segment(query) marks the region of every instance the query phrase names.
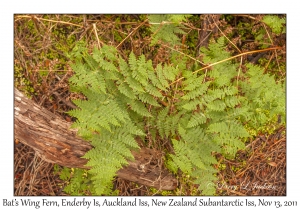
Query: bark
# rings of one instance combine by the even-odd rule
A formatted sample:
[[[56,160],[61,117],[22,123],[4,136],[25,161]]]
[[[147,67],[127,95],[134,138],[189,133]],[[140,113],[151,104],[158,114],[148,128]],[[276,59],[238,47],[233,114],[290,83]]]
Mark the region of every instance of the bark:
[[[34,149],[37,154],[45,161],[58,164],[62,166],[77,168],[87,168],[85,165],[88,161],[81,157],[93,147],[86,141],[85,141],[76,135],[77,131],[71,128],[71,124],[60,117],[54,114],[30,100],[15,88],[14,107],[14,128],[15,138]],[[129,165],[116,172],[118,177],[141,184],[163,190],[172,190],[176,188],[178,183],[174,176],[167,171],[163,166],[162,161],[162,154],[155,150],[147,148],[143,148],[138,152],[132,152],[135,158],[135,161],[129,161]]]

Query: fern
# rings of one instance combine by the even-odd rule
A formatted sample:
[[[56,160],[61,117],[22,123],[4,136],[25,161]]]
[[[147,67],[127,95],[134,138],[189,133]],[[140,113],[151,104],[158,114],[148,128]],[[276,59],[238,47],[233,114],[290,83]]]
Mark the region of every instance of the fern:
[[[111,193],[112,181],[118,170],[127,164],[128,160],[132,159],[131,150],[140,148],[134,138],[139,137],[145,141],[152,142],[159,140],[169,143],[174,148],[162,148],[166,153],[166,166],[174,173],[181,171],[190,177],[193,182],[199,185],[199,189],[203,194],[210,195],[214,193],[214,188],[207,188],[205,182],[214,182],[216,170],[212,164],[218,163],[212,153],[219,152],[230,157],[234,156],[237,150],[244,148],[243,139],[248,138],[250,129],[262,128],[278,115],[285,116],[285,91],[282,84],[276,83],[273,77],[264,73],[259,67],[252,65],[247,65],[247,70],[240,75],[241,80],[237,87],[236,79],[238,64],[230,61],[214,66],[212,70],[206,73],[189,71],[181,64],[176,66],[164,64],[159,64],[154,68],[151,61],[147,61],[144,55],[137,57],[131,52],[127,62],[122,58],[114,47],[104,46],[100,49],[95,49],[90,56],[81,44],[72,54],[74,58],[73,69],[75,73],[70,80],[72,90],[83,93],[87,100],[74,100],[79,109],[68,112],[78,120],[72,126],[79,128],[79,134],[91,142],[94,148],[83,156],[88,159],[89,172],[92,176],[93,184],[98,195]],[[226,42],[224,38],[219,38],[216,43],[211,43],[207,49],[202,49],[203,59],[206,64],[229,58],[230,54],[225,50]],[[175,23],[165,24],[171,26],[158,31],[172,31],[166,38],[176,40],[171,37],[179,31],[174,30],[182,21],[167,19],[171,16],[150,16],[150,22],[159,22],[169,20]],[[162,34],[157,33],[156,42]],[[182,81],[178,80],[183,75]]]
[[[199,125],[204,124],[206,122],[207,118],[203,113],[194,113],[196,114],[192,115],[190,121],[189,121],[187,126],[188,128],[195,127]]]
[[[244,149],[244,143],[240,140],[249,137],[249,125],[244,126],[243,122],[252,121],[252,117],[255,117],[253,128],[260,122],[261,126],[266,125],[267,119],[271,119],[271,116],[264,116],[262,112],[269,110],[272,115],[280,114],[284,115],[284,91],[281,85],[274,82],[274,78],[264,74],[260,68],[248,65],[249,70],[244,76],[245,80],[241,84],[241,93],[234,84],[234,78],[237,73],[237,67],[236,63],[226,62],[216,67],[207,74],[212,78],[214,82],[203,82],[205,75],[197,75],[191,72],[182,72],[186,79],[182,82],[184,94],[180,101],[176,104],[184,109],[186,118],[181,118],[181,123],[177,131],[180,135],[181,141],[174,139],[172,141],[174,148],[175,154],[170,155],[167,163],[170,169],[175,172],[180,169],[194,178],[194,182],[200,184],[200,190],[206,194],[212,194],[215,190],[206,188],[202,183],[211,182],[215,179],[212,175],[215,171],[210,165],[217,162],[210,152],[217,151],[232,158],[239,149]],[[231,55],[224,50],[225,42],[224,38],[221,38],[215,43],[210,44],[209,50],[203,49],[204,57],[204,61],[208,63],[215,62],[227,58]],[[258,113],[257,107],[263,107],[266,108]],[[274,92],[270,90],[273,85]],[[278,97],[283,98],[278,101]]]
[[[151,30],[154,34],[152,38],[151,44],[153,45],[158,43],[158,41],[161,41],[166,43],[170,43],[173,45],[180,43],[177,34],[186,34],[183,30],[184,27],[179,23],[182,22],[186,21],[189,16],[187,15],[148,15],[149,21],[151,25]]]
[[[286,23],[286,19],[284,18],[279,18],[278,16],[272,15],[265,15],[263,18],[263,22],[267,24],[272,30],[275,34],[279,35],[281,33],[285,33],[285,28],[284,24]]]
[[[260,68],[251,64],[247,64],[248,71],[244,76],[250,77],[249,79],[242,82],[241,87],[244,93],[245,93],[245,97],[249,99],[248,101],[243,101],[243,105],[248,106],[250,110],[249,111],[253,119],[249,122],[248,126],[255,128],[261,129],[266,124],[275,116],[279,115],[283,117],[283,122],[285,122],[285,89],[284,84],[276,83],[273,76],[267,74],[263,74],[263,69]]]

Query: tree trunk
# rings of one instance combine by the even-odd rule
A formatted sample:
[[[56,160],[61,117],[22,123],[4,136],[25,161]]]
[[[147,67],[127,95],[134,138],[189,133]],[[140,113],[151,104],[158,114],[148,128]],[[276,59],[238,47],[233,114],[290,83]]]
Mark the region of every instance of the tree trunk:
[[[70,128],[71,124],[60,117],[54,114],[30,100],[15,88],[14,107],[14,117],[14,128],[15,138],[34,149],[37,154],[45,161],[58,164],[64,166],[76,168],[87,168],[85,165],[88,161],[81,157],[93,147],[87,142],[76,136],[76,130]],[[118,177],[141,184],[163,190],[174,190],[177,186],[177,180],[163,167],[161,153],[152,149],[147,148],[143,148],[138,152],[132,152],[135,158],[135,161],[129,161],[129,165],[116,172]]]

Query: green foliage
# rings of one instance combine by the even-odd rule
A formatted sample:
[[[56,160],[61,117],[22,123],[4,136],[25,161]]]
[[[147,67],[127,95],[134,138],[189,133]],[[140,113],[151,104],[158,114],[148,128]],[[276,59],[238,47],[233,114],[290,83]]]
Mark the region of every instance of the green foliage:
[[[263,17],[263,22],[267,24],[272,30],[272,32],[273,32],[278,35],[286,32],[285,23],[286,25],[286,19],[284,18],[279,18],[278,16],[274,15],[267,15]]]
[[[160,41],[174,45],[178,44],[180,43],[177,34],[185,34],[183,25],[180,23],[186,21],[188,17],[192,16],[190,15],[149,15],[148,18],[151,25],[151,30],[154,34],[152,37],[151,43],[152,45],[157,44],[159,40]]]
[[[24,87],[23,90],[27,96],[31,97],[34,92],[34,88],[33,90],[32,85],[30,81],[23,76],[23,68],[20,67],[15,65],[14,68],[14,85],[17,87]]]
[[[249,107],[248,114],[248,118],[251,117],[251,120],[247,123],[248,128],[257,131],[253,134],[255,135],[259,132],[265,130],[267,125],[273,124],[272,122],[276,121],[278,116],[281,116],[283,124],[285,124],[286,101],[285,90],[285,84],[277,83],[275,80],[273,75],[265,74],[263,73],[263,69],[257,66],[251,64],[245,65],[248,69],[246,73],[242,76],[249,77],[249,79],[241,82],[241,90],[245,93],[245,97],[249,99],[248,101],[242,101],[242,106]],[[245,121],[249,119],[243,118]]]
[[[241,74],[237,83],[237,73],[238,65],[231,61],[224,62],[216,66],[210,71],[206,73],[202,72],[197,73],[185,69],[183,65],[172,66],[174,65],[158,64],[155,69],[150,60],[147,61],[144,55],[137,57],[131,52],[128,61],[124,60],[114,47],[104,46],[100,49],[94,49],[91,55],[81,42],[70,55],[73,61],[72,67],[75,73],[70,80],[71,88],[75,91],[84,94],[87,99],[73,101],[79,108],[68,113],[78,120],[72,125],[79,129],[79,134],[91,142],[94,148],[85,154],[84,158],[89,160],[87,165],[91,167],[89,171],[96,195],[111,194],[112,181],[117,171],[125,165],[133,157],[130,151],[139,148],[135,138],[170,141],[174,149],[167,151],[166,160],[166,166],[174,173],[183,172],[194,183],[199,185],[199,190],[206,195],[213,195],[215,190],[212,184],[209,188],[205,183],[211,183],[217,178],[213,175],[218,171],[213,167],[217,162],[213,153],[218,152],[232,158],[238,150],[244,148],[243,139],[249,137],[249,131],[266,126],[274,116],[281,115],[285,120],[285,94],[283,85],[275,82],[274,77],[263,73],[263,70],[256,66],[247,65],[247,71]],[[208,49],[202,49],[204,57],[203,61],[208,64],[228,58],[230,54],[225,50],[226,44],[225,39],[221,37],[217,42],[210,44]],[[182,81],[177,80],[183,75]]]
[[[75,168],[70,168],[64,167],[61,169],[58,165],[54,165],[54,174],[59,174],[60,179],[64,181],[66,185],[62,190],[70,195],[85,195],[94,194],[94,187],[90,180],[91,180],[91,174],[89,174],[87,170]]]

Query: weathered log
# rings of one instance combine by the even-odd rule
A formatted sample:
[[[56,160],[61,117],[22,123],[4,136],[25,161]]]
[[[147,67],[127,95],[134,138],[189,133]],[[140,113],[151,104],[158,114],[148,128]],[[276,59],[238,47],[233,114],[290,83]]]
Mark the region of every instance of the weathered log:
[[[15,88],[14,107],[14,118],[15,116],[14,125],[15,138],[34,149],[37,154],[45,161],[58,164],[62,166],[77,168],[87,168],[85,165],[88,161],[81,157],[93,147],[90,144],[76,135],[77,131],[71,128],[71,123],[68,122],[32,101]],[[148,148],[143,148],[138,152],[132,152],[135,159],[134,161],[129,161],[129,165],[121,169],[117,172],[117,176],[124,179],[148,186],[154,187],[158,189],[167,190],[174,190],[177,186],[177,180],[163,167],[161,155],[159,152]]]

